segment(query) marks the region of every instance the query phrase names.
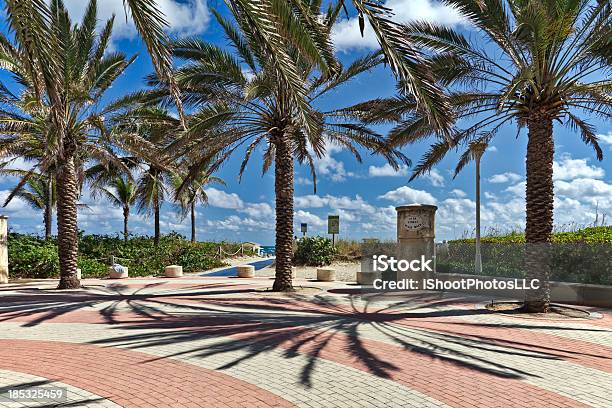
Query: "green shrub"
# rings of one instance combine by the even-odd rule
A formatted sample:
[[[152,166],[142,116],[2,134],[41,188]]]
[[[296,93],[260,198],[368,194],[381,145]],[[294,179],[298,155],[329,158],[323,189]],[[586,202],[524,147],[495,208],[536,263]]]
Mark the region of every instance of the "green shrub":
[[[612,285],[612,227],[593,227],[571,232],[554,233],[551,248],[551,271],[550,280],[555,281],[595,284]],[[512,233],[508,235],[483,238],[481,247],[483,275],[488,276],[524,278],[525,240],[523,234]],[[436,271],[443,273],[451,273],[474,274],[475,243],[473,239],[452,240],[445,245],[438,245],[436,264]]]
[[[178,257],[178,264],[183,266],[184,272],[192,272],[210,269],[219,266],[218,258],[215,257],[216,251],[219,245],[212,243],[194,243],[196,244],[189,243],[188,245],[184,246],[182,251]]]
[[[108,272],[107,269],[108,265],[102,262],[95,259],[91,259],[86,257],[80,256],[78,260],[78,266],[81,270],[83,278],[101,278],[107,276]]]
[[[152,237],[135,236],[125,243],[121,236],[95,235],[79,235],[79,255],[78,264],[84,278],[105,277],[113,256],[115,262],[128,267],[130,276],[148,276],[161,274],[165,266],[173,264],[182,265],[185,272],[198,272],[225,265],[216,255],[220,244],[228,252],[234,252],[239,248],[239,244],[207,242],[191,243],[175,232],[161,237],[159,245],[155,246]],[[55,240],[47,240],[34,236],[11,233],[8,240],[9,254],[9,267],[11,276],[19,278],[51,278],[59,276],[59,262]]]
[[[332,244],[332,241],[327,238],[318,236],[316,237],[305,237],[298,240],[297,244],[297,248],[294,255],[294,262],[299,265],[320,266],[329,265],[333,261],[336,251]]]
[[[362,253],[362,243],[358,241],[354,240],[347,240],[343,239],[336,242],[336,259],[343,261],[353,261],[361,259]]]
[[[24,278],[48,278],[57,276],[59,273],[59,260],[56,244],[52,241],[46,241],[37,237],[33,236],[10,233],[8,237],[8,246],[9,268],[11,277]]]

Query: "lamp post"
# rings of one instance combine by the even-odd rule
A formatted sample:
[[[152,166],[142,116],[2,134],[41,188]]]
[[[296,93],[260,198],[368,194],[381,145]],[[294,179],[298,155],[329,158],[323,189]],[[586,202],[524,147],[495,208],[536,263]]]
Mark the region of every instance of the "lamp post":
[[[4,284],[8,283],[8,275],[9,271],[8,258],[8,217],[0,214],[0,284]]]

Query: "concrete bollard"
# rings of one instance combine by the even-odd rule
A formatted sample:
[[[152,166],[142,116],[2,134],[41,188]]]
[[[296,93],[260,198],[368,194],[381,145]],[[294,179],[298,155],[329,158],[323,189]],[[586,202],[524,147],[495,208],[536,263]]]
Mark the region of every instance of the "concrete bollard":
[[[183,270],[182,266],[178,265],[170,265],[165,267],[164,272],[165,277],[172,278],[178,278],[183,276]]]
[[[335,281],[336,279],[336,273],[335,269],[331,268],[317,268],[317,280],[320,281],[328,282]]]
[[[79,268],[77,268],[77,272],[76,275],[78,280],[81,280],[82,278],[82,270]]]
[[[236,267],[237,271],[237,274],[239,278],[253,278],[255,275],[255,267],[251,265],[241,265],[243,266],[238,266]]]
[[[113,266],[109,266],[108,269],[109,278],[112,279],[124,279],[128,278],[128,267],[123,267],[123,271],[120,272],[115,270]]]
[[[356,279],[358,284],[363,285],[373,285],[374,280],[378,279],[381,276],[379,272],[357,272],[356,275]]]

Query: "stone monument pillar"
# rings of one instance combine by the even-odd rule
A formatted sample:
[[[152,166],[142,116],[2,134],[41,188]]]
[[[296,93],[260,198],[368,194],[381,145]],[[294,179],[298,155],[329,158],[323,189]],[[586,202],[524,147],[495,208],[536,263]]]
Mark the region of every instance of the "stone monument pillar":
[[[413,260],[421,260],[423,256],[425,260],[432,260],[429,265],[433,272],[398,272],[398,279],[411,278],[418,279],[422,279],[426,277],[432,277],[435,270],[435,213],[438,206],[423,204],[413,204],[396,207],[397,217],[398,259]]]
[[[8,261],[8,230],[7,225],[8,217],[0,215],[0,284],[8,283],[8,274],[9,270]]]

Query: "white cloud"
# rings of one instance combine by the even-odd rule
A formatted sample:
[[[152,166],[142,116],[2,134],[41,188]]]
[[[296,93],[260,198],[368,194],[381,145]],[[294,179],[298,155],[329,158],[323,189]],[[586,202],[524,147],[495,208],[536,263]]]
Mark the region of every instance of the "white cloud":
[[[205,189],[208,199],[209,205],[220,208],[233,209],[239,209],[244,207],[244,203],[240,197],[235,193],[227,193],[221,190],[211,187],[206,189]]]
[[[484,193],[485,198],[489,200],[495,200],[497,199],[497,195],[493,193],[486,191]]]
[[[302,210],[298,210],[294,216],[294,222],[298,224],[301,223],[306,223],[310,225],[308,226],[322,227],[326,225],[326,220],[324,220],[320,217],[310,212]]]
[[[503,191],[508,192],[518,197],[525,198],[525,193],[526,185],[525,180],[521,182],[516,184],[508,187]]]
[[[407,186],[403,186],[388,192],[377,198],[389,200],[397,204],[410,204],[414,203],[425,204],[435,204],[436,200],[431,194],[425,191],[413,189]]]
[[[172,34],[185,36],[189,35],[193,35],[204,32],[207,28],[210,21],[210,13],[205,0],[157,0],[158,7],[163,12],[168,23],[168,27],[167,31]],[[127,22],[124,6],[124,0],[104,0],[98,2],[98,20],[105,23],[114,13],[115,17],[113,35],[114,39],[121,38],[136,38],[137,31],[128,12]],[[65,4],[71,15],[73,20],[80,22],[84,13],[88,2],[84,0],[65,0]]]
[[[313,185],[313,181],[311,179],[303,177],[298,177],[296,180],[296,184],[299,185],[307,185],[305,186]]]
[[[506,172],[504,173],[494,175],[487,180],[490,181],[488,182],[498,184],[511,182],[509,183],[515,183],[523,178],[519,175],[515,173],[510,172]]]
[[[228,231],[249,231],[274,230],[274,222],[260,220],[256,220],[250,217],[242,218],[236,215],[232,215],[224,219],[214,220],[207,220],[206,222],[207,226],[222,232]]]
[[[453,224],[466,224],[471,223],[474,217],[475,209],[475,202],[466,198],[448,198],[441,203],[438,209],[437,214],[440,223]]]
[[[312,194],[313,195],[297,196],[294,199],[294,203],[295,207],[300,208],[321,208],[327,205],[328,200],[320,196]]]
[[[357,194],[354,199],[345,196],[339,197],[329,196],[329,207],[333,209],[350,209],[364,212],[368,213],[372,213],[376,211],[375,207],[374,207],[363,200],[364,199]]]
[[[7,215],[10,217],[20,218],[41,217],[40,219],[42,220],[42,212],[36,210],[31,207],[24,201],[18,197],[14,197],[9,204],[5,207],[0,208],[0,214]],[[12,190],[0,190],[0,205],[4,204],[9,195]]]
[[[463,17],[454,9],[439,2],[430,0],[387,0],[384,5],[393,10],[394,15],[393,20],[401,23],[418,20],[423,20],[453,26],[464,22]],[[360,33],[357,16],[352,18],[340,20],[334,27],[332,31],[333,42],[338,50],[346,50],[363,48],[372,49],[377,49],[378,45],[375,34],[366,19],[366,21],[363,39]]]
[[[206,223],[208,226],[216,229],[223,230],[237,231],[241,229],[240,223],[241,219],[240,217],[233,215],[224,219],[216,220],[207,220]]]
[[[475,225],[475,212],[476,206],[475,201],[465,198],[448,198],[440,202],[437,214],[437,228],[440,232],[441,237],[453,238],[460,237],[464,235],[473,236]],[[500,202],[494,201],[486,204],[481,204],[481,216],[482,228],[481,232],[485,232],[487,228],[498,227],[505,232],[511,229],[520,228],[524,225],[524,211],[525,207],[524,200],[518,198],[514,198]]]
[[[26,161],[21,157],[7,157],[2,163],[8,163],[5,169],[18,170],[30,170],[35,164],[31,162]],[[21,178],[20,176],[2,174],[0,177],[0,182],[18,183]]]
[[[369,166],[368,173],[370,177],[390,177],[407,176],[408,171],[407,166],[402,166],[397,170],[393,169],[393,167],[388,163],[384,164],[386,165],[380,166],[372,166],[374,165]]]
[[[454,189],[449,193],[452,195],[458,198],[461,198],[466,197],[466,193],[462,190],[458,189]]]
[[[396,225],[397,213],[394,206],[386,206],[388,207],[377,208],[376,212],[369,217],[369,219],[374,225],[378,225],[381,231],[390,230],[396,230]]]
[[[333,156],[333,154],[343,151],[341,147],[334,145],[328,145],[325,154],[321,158],[315,156],[314,160],[317,173],[319,175],[325,176],[335,182],[340,182],[344,181],[349,177],[353,177],[356,175],[352,172],[347,172],[342,161],[336,160]]]
[[[602,144],[605,144],[610,145],[610,150],[612,150],[612,132],[608,132],[607,134],[598,134],[597,136]]]
[[[230,193],[211,187],[205,190],[208,197],[208,204],[214,207],[228,209],[232,209],[246,214],[250,217],[258,219],[274,217],[274,208],[269,204],[265,202],[253,203],[244,202],[237,193]]]
[[[353,198],[345,196],[339,196],[341,197],[330,195],[323,196],[313,195],[306,195],[304,196],[299,196],[295,197],[294,201],[296,208],[317,208],[328,207],[335,210],[337,209],[354,210],[370,214],[375,212],[376,208],[363,200],[363,198],[358,195]]]
[[[245,204],[243,208],[237,210],[241,212],[245,213],[251,217],[260,219],[263,218],[274,218],[275,214],[274,209],[268,203],[262,202],[264,203],[249,203]]]
[[[602,180],[583,178],[578,178],[570,181],[566,181],[560,180],[555,183],[555,193],[561,196],[570,198],[594,205],[599,205],[600,208],[612,209],[612,184],[609,184]]]
[[[566,224],[585,225],[592,223],[595,219],[595,209],[597,206],[601,218],[601,214],[612,212],[612,184],[602,179],[605,175],[604,169],[588,165],[588,159],[573,159],[568,155],[564,155],[559,162],[554,161],[554,189],[555,194],[554,211],[554,225],[558,226]],[[497,214],[497,219],[519,220],[523,223],[525,208],[525,182],[523,181],[508,187],[503,191],[510,194],[510,200],[506,197],[495,198],[488,204]]]
[[[570,155],[563,155],[560,161],[553,161],[553,176],[554,180],[570,180],[578,178],[601,178],[606,174],[602,168],[588,165],[588,159],[572,159]]]
[[[441,187],[445,185],[445,180],[442,174],[436,169],[432,169],[431,171],[423,176],[426,179],[434,186],[437,187]]]
[[[360,219],[359,213],[358,212],[354,212],[348,211],[341,209],[337,209],[335,215],[338,215],[343,222],[352,222],[356,221]]]
[[[487,147],[486,151],[489,152],[493,153],[498,152],[498,148],[496,146],[492,145]]]

